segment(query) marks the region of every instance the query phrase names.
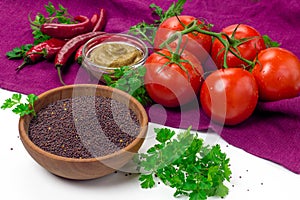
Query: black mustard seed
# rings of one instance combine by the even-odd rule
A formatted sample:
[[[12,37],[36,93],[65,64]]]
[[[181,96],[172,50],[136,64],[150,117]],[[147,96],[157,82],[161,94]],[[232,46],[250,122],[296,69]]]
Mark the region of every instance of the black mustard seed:
[[[29,125],[28,135],[32,142],[42,149],[53,154],[65,157],[76,158],[90,158],[104,156],[115,152],[125,147],[134,140],[140,130],[139,122],[135,113],[124,104],[110,98],[90,96],[83,96],[65,99],[57,101],[40,110],[35,118],[32,119]]]

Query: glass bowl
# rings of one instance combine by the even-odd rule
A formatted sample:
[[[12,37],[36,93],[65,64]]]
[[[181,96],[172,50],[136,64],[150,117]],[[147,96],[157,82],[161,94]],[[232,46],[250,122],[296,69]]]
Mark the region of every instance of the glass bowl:
[[[131,35],[118,33],[119,34],[111,33],[107,33],[102,35],[95,37],[89,40],[84,46],[82,52],[83,62],[82,60],[82,65],[92,76],[96,77],[99,81],[106,82],[103,78],[103,74],[108,74],[111,78],[115,78],[113,72],[117,69],[123,66],[127,66],[131,69],[136,68],[144,64],[148,55],[148,49],[146,45],[143,41],[138,38]]]

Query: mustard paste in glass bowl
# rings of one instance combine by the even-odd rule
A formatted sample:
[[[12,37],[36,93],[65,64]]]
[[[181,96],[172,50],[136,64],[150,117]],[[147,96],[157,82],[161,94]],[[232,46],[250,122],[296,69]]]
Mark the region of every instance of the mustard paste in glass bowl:
[[[83,48],[83,59],[82,66],[92,75],[104,82],[104,79],[102,78],[103,74],[109,74],[113,79],[113,74],[114,70],[119,68],[123,66],[128,66],[131,68],[136,68],[144,64],[146,59],[148,55],[148,49],[145,43],[139,39],[133,36],[125,34],[111,34],[107,33],[93,38],[86,43]]]

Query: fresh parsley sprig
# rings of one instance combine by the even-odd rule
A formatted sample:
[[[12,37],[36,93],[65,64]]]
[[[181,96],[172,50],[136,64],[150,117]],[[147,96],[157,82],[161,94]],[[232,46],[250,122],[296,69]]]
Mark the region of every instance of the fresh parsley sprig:
[[[4,103],[2,104],[1,109],[5,110],[11,108],[14,113],[19,115],[22,116],[27,115],[32,113],[35,117],[36,115],[34,108],[34,103],[38,98],[36,95],[32,94],[27,95],[26,102],[27,100],[27,103],[23,103],[21,102],[22,98],[22,95],[20,94],[13,94],[11,98],[6,99]]]
[[[279,47],[281,44],[276,41],[272,40],[268,35],[263,35],[262,37],[264,41],[267,48],[274,47]]]
[[[135,161],[137,162],[141,172],[142,172],[139,178],[142,188],[151,188],[155,186],[157,179],[159,179],[166,185],[176,189],[174,196],[178,197],[183,195],[188,196],[190,200],[204,200],[211,196],[216,196],[223,197],[227,195],[229,191],[223,182],[230,179],[231,171],[229,167],[229,160],[221,150],[219,145],[212,146],[204,145],[204,141],[190,132],[190,128],[185,131],[178,134],[176,138],[174,138],[175,132],[167,128],[160,129],[155,129],[157,143],[145,153],[136,154]]]
[[[9,59],[20,59],[24,58],[27,51],[31,48],[32,48],[33,45],[31,44],[26,44],[24,45],[20,46],[22,47],[17,47],[6,53],[6,55],[8,58]]]
[[[30,27],[31,27],[34,40],[34,45],[38,44],[47,40],[51,37],[47,35],[42,33],[40,29],[41,25],[45,23],[52,22],[60,23],[65,24],[69,24],[76,23],[73,19],[73,17],[69,14],[67,9],[63,5],[59,4],[57,9],[51,2],[48,2],[48,4],[44,6],[47,13],[47,15],[43,15],[42,13],[37,13],[34,19],[35,20],[31,20],[29,15]]]
[[[119,89],[128,93],[137,99],[141,104],[146,105],[152,102],[151,98],[148,95],[144,86],[144,76],[146,72],[146,68],[143,66],[137,67],[139,68],[132,69],[128,66],[124,66],[114,70],[114,73],[111,75],[114,77],[113,79],[110,75],[104,74],[103,77],[107,85],[115,88]]]
[[[33,40],[34,38],[33,44],[25,44],[20,47],[13,48],[12,50],[6,53],[6,56],[10,59],[20,59],[24,58],[27,51],[34,45],[41,43],[51,38],[47,35],[42,33],[40,29],[41,25],[48,22],[55,22],[59,23],[68,24],[76,23],[73,18],[68,12],[68,11],[65,7],[60,4],[59,4],[57,9],[50,1],[49,3],[44,6],[47,13],[47,15],[43,15],[42,13],[37,13],[33,21],[31,18],[29,13],[28,19],[30,23],[30,26],[32,30]]]
[[[182,14],[183,8],[184,3],[185,5],[186,0],[178,0],[175,4],[175,2],[171,4],[169,8],[165,11],[160,7],[157,5],[153,3],[150,6],[150,7],[155,15],[156,14],[159,18],[160,19],[156,19],[151,23],[141,22],[135,25],[130,27],[129,32],[129,33],[139,37],[141,39],[153,46],[154,44],[154,39],[156,34],[157,28],[161,22],[162,23],[165,20],[171,17]]]
[[[154,44],[154,40],[156,33],[157,29],[157,25],[153,24],[149,24],[143,21],[129,28],[129,34],[132,34],[139,37],[142,40],[146,42],[150,45],[153,46]]]
[[[150,8],[152,9],[154,13],[160,17],[158,20],[154,20],[155,24],[159,24],[166,20],[167,19],[171,17],[180,15],[182,13],[184,4],[185,4],[186,0],[178,0],[175,4],[175,2],[171,4],[171,6],[167,9],[169,10],[163,11],[163,9],[155,4],[154,3],[150,4]]]

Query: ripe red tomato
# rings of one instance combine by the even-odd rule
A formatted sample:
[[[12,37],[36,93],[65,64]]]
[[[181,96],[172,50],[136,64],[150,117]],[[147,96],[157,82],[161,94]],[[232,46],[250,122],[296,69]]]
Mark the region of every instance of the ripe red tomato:
[[[262,50],[266,48],[264,41],[258,31],[252,27],[248,25],[242,24],[238,25],[237,24],[226,27],[221,31],[230,37],[240,40],[240,39],[253,38],[248,41],[241,44],[239,43],[232,44],[237,47],[238,51],[242,57],[248,60],[253,61],[258,53]],[[212,45],[211,56],[214,61],[216,65],[219,69],[223,67],[224,57],[224,47],[222,43],[217,39],[215,39]],[[243,67],[248,65],[244,62],[230,52],[228,52],[226,60],[229,68],[234,67]],[[221,38],[225,39],[226,37],[224,36]],[[237,25],[239,27],[236,29]],[[231,48],[232,50],[237,51]],[[234,37],[233,35],[234,32]]]
[[[154,48],[156,49],[160,49],[159,46],[161,44],[165,41],[173,34],[178,31],[181,31],[185,29],[182,25],[182,24],[187,25],[191,23],[195,20],[196,20],[199,25],[204,23],[192,16],[182,15],[183,16],[178,16],[178,18],[174,16],[167,19],[160,24],[156,33],[155,39],[154,42]],[[190,52],[197,56],[197,57],[202,63],[206,60],[209,55],[210,50],[211,48],[212,40],[211,36],[203,34],[196,32],[190,32],[192,33],[185,34],[182,39],[181,48],[184,48]],[[170,44],[171,47],[175,47],[178,46],[178,40],[177,40]],[[203,27],[204,30],[207,30],[207,28]],[[186,45],[185,47],[183,46]]]
[[[273,47],[262,51],[258,55],[258,62],[255,66],[252,72],[257,82],[259,90],[259,99],[267,101],[272,101],[289,98],[295,97],[300,94],[300,62],[296,55],[286,49]]]
[[[200,102],[204,112],[209,116],[212,120],[221,124],[230,125],[235,125],[240,123],[247,119],[254,111],[258,101],[258,90],[256,82],[252,74],[248,71],[241,68],[228,68],[226,69],[220,69],[215,71],[208,76],[203,83],[201,88],[200,95]]]
[[[185,60],[180,62],[180,64],[186,71],[183,70],[178,64],[170,62],[171,53],[167,50],[164,49],[159,51],[159,53],[153,52],[147,59],[145,65],[146,69],[146,73],[144,79],[145,83],[145,87],[150,97],[156,102],[164,106],[169,107],[176,107],[185,104],[189,102],[193,99],[197,97],[200,89],[203,71],[201,64],[197,58],[192,54],[187,51],[185,51],[180,55],[180,59]],[[190,62],[186,62],[187,59]]]

